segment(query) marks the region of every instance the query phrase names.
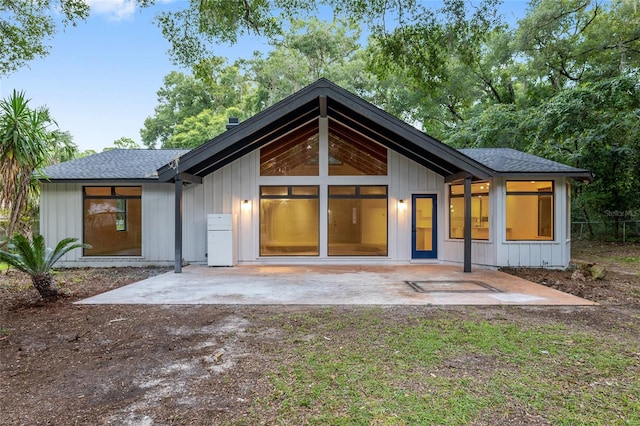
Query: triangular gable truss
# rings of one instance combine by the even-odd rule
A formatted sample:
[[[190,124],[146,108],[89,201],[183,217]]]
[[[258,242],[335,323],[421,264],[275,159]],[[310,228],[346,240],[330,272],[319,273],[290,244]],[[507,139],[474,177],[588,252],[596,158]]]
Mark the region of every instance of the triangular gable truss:
[[[182,156],[176,164],[163,166],[158,172],[160,181],[173,181],[177,173],[185,173],[195,176],[204,177],[246,154],[288,134],[292,134],[320,117],[324,116],[348,129],[351,135],[359,135],[385,146],[446,177],[462,172],[470,173],[474,178],[485,179],[492,175],[493,171],[456,150],[431,137],[323,78],[280,102]]]

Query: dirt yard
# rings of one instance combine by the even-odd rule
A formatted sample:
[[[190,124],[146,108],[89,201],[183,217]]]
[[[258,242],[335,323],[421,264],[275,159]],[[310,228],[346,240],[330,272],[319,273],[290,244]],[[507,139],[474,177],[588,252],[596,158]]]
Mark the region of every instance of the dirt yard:
[[[336,316],[370,309],[357,307],[207,306],[98,306],[73,305],[74,301],[166,271],[153,268],[66,269],[56,273],[56,281],[67,296],[53,302],[41,302],[26,276],[13,271],[0,271],[0,425],[139,424],[289,424],[277,418],[274,410],[256,403],[275,391],[267,376],[291,355],[286,344],[296,330],[295,315]],[[640,246],[581,242],[574,245],[576,263],[599,263],[609,271],[603,280],[572,280],[572,271],[513,269],[508,272],[599,303],[598,307],[450,307],[381,307],[374,313],[383,321],[400,325],[412,318],[436,318],[444,312],[449,316],[512,322],[516,324],[559,324],[570,329],[582,330],[594,336],[636,334],[640,328]],[[516,408],[503,424],[549,424],[539,419],[534,421],[525,407]],[[359,329],[346,327],[335,332],[345,339],[359,339]],[[468,374],[483,375],[482,369],[469,369]]]

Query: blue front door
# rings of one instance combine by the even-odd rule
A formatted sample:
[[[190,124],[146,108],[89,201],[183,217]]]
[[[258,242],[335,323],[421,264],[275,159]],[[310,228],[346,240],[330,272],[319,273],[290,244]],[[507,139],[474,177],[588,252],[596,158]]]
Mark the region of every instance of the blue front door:
[[[429,194],[425,195],[412,195],[412,258],[437,258],[437,198],[435,194]]]

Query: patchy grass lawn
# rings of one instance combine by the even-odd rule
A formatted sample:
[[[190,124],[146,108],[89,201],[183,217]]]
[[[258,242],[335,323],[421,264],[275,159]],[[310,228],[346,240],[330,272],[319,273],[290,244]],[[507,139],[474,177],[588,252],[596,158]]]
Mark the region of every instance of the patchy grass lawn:
[[[328,310],[311,314],[298,313],[280,319],[288,333],[284,345],[290,352],[284,363],[266,374],[274,392],[254,403],[258,414],[248,420],[247,424],[260,421],[266,410],[275,419],[287,419],[281,424],[407,424],[442,424],[463,425],[475,423],[505,424],[516,415],[527,424],[542,421],[557,424],[640,424],[640,349],[636,336],[598,338],[592,334],[569,330],[560,324],[524,325],[505,321],[487,320],[472,313],[465,321],[458,315],[445,312],[428,319],[413,316],[400,324],[390,323],[380,311],[366,310],[357,315],[341,314]],[[352,329],[358,329],[358,338],[354,339]]]

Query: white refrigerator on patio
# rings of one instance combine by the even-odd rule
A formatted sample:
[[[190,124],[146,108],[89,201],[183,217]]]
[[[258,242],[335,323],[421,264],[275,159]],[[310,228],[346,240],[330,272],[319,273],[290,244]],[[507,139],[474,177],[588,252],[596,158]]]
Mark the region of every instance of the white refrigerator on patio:
[[[207,221],[207,260],[208,266],[233,266],[237,264],[237,216],[234,214],[208,214]]]

